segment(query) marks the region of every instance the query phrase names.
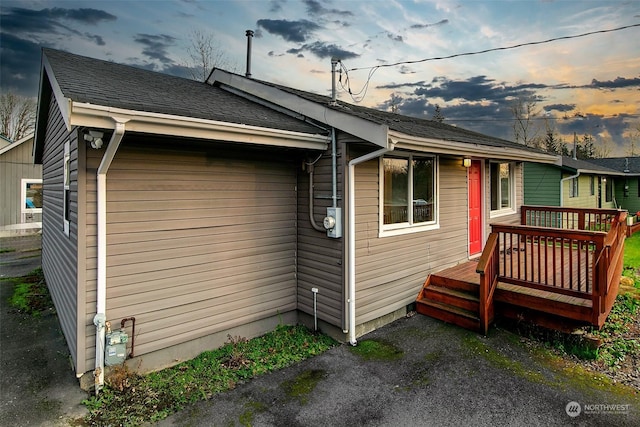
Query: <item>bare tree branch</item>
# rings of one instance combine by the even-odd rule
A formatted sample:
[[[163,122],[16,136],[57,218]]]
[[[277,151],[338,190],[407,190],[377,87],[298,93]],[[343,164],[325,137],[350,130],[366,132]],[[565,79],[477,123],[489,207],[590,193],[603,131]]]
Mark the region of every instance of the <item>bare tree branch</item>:
[[[227,54],[212,33],[204,32],[199,30],[195,30],[191,32],[189,37],[190,45],[187,49],[188,58],[185,59],[185,66],[189,71],[191,79],[198,81],[205,81],[214,67],[223,68],[233,72],[238,67],[230,61]]]
[[[0,93],[0,134],[13,141],[18,140],[26,136],[33,131],[35,126],[36,104],[35,99],[21,96],[11,92]]]

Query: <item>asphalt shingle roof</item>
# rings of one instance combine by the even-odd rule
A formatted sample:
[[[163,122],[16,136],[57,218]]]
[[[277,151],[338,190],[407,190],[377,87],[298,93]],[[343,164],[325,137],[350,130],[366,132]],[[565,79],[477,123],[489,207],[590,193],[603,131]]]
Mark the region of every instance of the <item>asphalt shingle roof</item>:
[[[220,121],[276,129],[314,134],[321,134],[326,132],[307,123],[253,102],[217,87],[213,87],[205,83],[111,62],[90,58],[52,49],[42,49],[64,96],[74,101],[130,110]]]
[[[562,166],[576,170],[586,170],[599,172],[605,174],[610,173],[617,174],[619,171],[605,166],[601,164],[595,163],[595,159],[584,160],[578,159],[574,159],[568,156],[562,156]]]
[[[525,146],[521,144],[475,132],[429,119],[412,117],[347,103],[339,100],[336,107],[329,105],[330,97],[275,84],[263,81],[259,83],[271,86],[313,102],[325,105],[342,112],[379,124],[386,124],[391,130],[417,137],[476,144],[494,147],[502,147],[542,153],[543,151]]]
[[[633,174],[640,174],[640,157],[620,157],[616,158],[612,158],[592,159],[588,161],[601,166],[621,172]]]

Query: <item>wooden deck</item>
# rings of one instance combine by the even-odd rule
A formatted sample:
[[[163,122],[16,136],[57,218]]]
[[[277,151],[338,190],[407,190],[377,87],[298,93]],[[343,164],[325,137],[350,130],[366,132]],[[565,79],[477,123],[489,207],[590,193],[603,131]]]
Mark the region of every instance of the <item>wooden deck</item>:
[[[622,268],[622,256],[626,229],[625,212],[606,210],[596,211],[573,209],[567,215],[559,208],[523,207],[523,221],[531,222],[551,221],[556,225],[572,227],[568,229],[522,225],[492,225],[492,230],[480,260],[466,262],[430,275],[427,279],[416,300],[418,312],[471,329],[486,333],[495,316],[512,317],[521,320],[527,318],[541,325],[565,331],[581,324],[590,324],[601,328],[615,300]],[[588,231],[573,227],[588,227]]]

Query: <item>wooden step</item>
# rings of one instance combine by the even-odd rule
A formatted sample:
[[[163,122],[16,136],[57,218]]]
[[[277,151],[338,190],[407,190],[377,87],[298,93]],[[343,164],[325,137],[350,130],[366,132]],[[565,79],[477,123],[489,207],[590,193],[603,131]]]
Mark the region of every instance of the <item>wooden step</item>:
[[[425,288],[424,287],[420,297],[427,300],[439,302],[466,310],[475,313],[479,313],[479,299],[477,292],[474,294],[467,292],[434,285],[431,284]]]
[[[420,298],[416,300],[416,311],[421,314],[425,315],[474,331],[479,331],[480,327],[480,320],[477,315],[469,311],[446,304],[435,301]]]
[[[429,286],[438,286],[451,289],[477,294],[479,293],[479,286],[478,284],[456,279],[440,276],[436,274],[431,274],[427,280],[429,281]],[[425,283],[425,287],[428,286],[426,281]]]

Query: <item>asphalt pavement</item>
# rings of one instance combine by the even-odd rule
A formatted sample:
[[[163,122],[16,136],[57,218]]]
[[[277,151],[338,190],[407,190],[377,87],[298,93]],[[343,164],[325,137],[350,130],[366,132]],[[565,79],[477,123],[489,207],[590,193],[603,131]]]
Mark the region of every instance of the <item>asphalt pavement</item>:
[[[550,358],[543,352],[533,350],[527,341],[502,328],[491,328],[488,338],[418,314],[394,322],[360,338],[359,342],[373,340],[395,347],[401,356],[395,360],[364,360],[345,344],[290,367],[240,384],[234,389],[189,407],[156,424],[162,426],[499,426],[640,426],[640,395],[620,386],[604,384],[597,376]],[[69,355],[54,312],[35,318],[18,313],[8,307],[6,300],[11,294],[15,282],[5,278],[25,275],[40,264],[39,237],[20,240],[0,239],[0,249],[10,247],[16,251],[0,252],[0,285],[2,305],[0,324],[0,426],[48,426],[83,425],[80,421],[86,410],[81,403],[88,395],[80,389],[70,365]]]

